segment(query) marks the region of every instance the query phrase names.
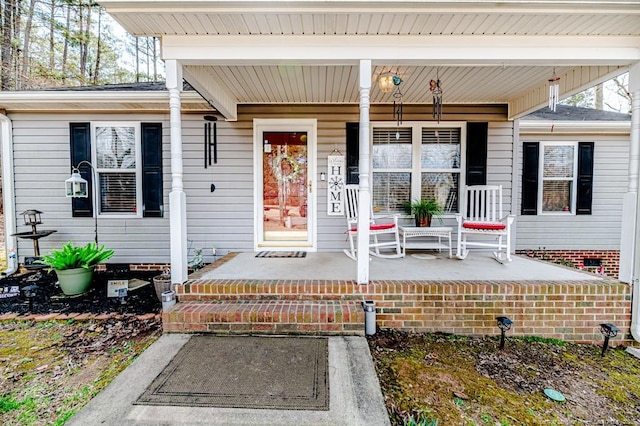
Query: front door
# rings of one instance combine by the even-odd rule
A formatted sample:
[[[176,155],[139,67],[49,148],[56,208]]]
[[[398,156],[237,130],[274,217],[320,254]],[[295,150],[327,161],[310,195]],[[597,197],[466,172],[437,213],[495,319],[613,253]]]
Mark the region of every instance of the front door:
[[[298,249],[306,251],[316,251],[315,234],[315,166],[316,120],[297,120],[255,119],[254,128],[256,171],[256,189],[255,193],[256,207],[256,250],[285,250]]]

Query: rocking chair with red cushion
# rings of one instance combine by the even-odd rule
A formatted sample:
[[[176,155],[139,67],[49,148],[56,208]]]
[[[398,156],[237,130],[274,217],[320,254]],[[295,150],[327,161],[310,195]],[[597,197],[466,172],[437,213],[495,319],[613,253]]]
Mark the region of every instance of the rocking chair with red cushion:
[[[370,239],[369,248],[370,246],[370,254],[378,257],[389,258],[398,258],[404,256],[401,250],[397,215],[383,216],[374,216],[372,212],[369,229]],[[356,243],[358,227],[358,203],[359,185],[345,185],[344,195],[345,205],[345,213],[347,221],[347,232],[350,245],[350,248],[344,250],[345,254],[353,260],[357,260],[356,249],[357,245]]]
[[[461,210],[468,212],[467,218],[458,212],[456,216],[458,227],[457,249],[456,256],[460,259],[467,258],[469,246],[495,248],[493,255],[498,262],[511,261],[511,226],[515,219],[514,215],[503,216],[502,205],[502,185],[477,185],[475,186],[466,186],[464,190],[467,196],[467,207]],[[470,235],[474,240],[472,241],[467,240]]]

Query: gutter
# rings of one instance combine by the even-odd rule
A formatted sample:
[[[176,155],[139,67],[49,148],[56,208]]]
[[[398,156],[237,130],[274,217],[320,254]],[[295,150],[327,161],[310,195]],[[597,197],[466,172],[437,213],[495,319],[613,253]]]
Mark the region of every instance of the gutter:
[[[5,115],[0,113],[0,140],[2,160],[2,190],[4,213],[5,245],[7,268],[1,275],[10,275],[16,272],[18,268],[17,245],[17,238],[11,235],[16,233],[14,186],[13,142],[12,135],[12,121]]]

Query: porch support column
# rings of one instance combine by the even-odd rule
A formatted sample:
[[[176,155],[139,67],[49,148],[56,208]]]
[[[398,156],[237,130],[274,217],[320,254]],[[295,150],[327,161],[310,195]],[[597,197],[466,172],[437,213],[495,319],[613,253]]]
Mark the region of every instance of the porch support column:
[[[181,105],[180,94],[182,90],[182,66],[175,60],[166,60],[166,85],[169,92],[170,126],[171,163],[172,187],[169,198],[171,267],[171,283],[182,283],[186,281],[188,273],[187,266],[187,237],[186,214],[186,195],[184,191],[183,178],[182,140],[181,119]]]
[[[632,110],[630,136],[631,151],[632,153],[630,160],[630,192],[632,184],[634,192],[637,198],[639,181],[640,157],[640,62],[633,65],[629,71],[629,90],[632,100]],[[620,266],[622,270],[622,259],[632,263],[631,280],[632,285],[631,326],[631,335],[636,341],[640,341],[640,260],[638,257],[638,245],[640,241],[640,222],[639,207],[636,203],[632,218],[633,218],[635,227],[632,232],[633,240],[630,252],[623,253],[623,248],[621,245],[620,260]],[[624,226],[628,214],[623,209],[623,230],[622,234],[624,239],[625,231]]]
[[[629,69],[629,91],[632,96],[632,107],[630,137],[629,172],[628,192],[623,196],[622,225],[620,247],[619,280],[630,284],[633,278],[638,279],[638,266],[636,257],[638,240],[637,231],[638,219],[638,195],[640,160],[640,63],[637,63]]]
[[[358,284],[369,284],[369,262],[370,257],[369,252],[369,229],[371,206],[371,198],[369,178],[369,173],[370,155],[369,150],[370,120],[369,116],[370,106],[370,97],[372,65],[371,60],[360,60],[359,67],[360,115],[359,130],[359,193],[358,216],[357,255],[357,280]]]

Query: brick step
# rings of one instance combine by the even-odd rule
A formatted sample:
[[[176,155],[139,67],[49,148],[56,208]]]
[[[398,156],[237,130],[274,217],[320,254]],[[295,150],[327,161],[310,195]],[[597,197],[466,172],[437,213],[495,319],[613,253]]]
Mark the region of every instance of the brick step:
[[[364,313],[360,301],[332,300],[313,301],[309,300],[232,300],[230,301],[213,301],[179,302],[162,314],[164,332],[203,332],[233,334],[301,334],[364,335]]]
[[[268,281],[256,280],[207,280],[195,279],[175,286],[176,296],[179,301],[249,300],[347,300],[358,301],[362,300],[362,286],[358,286],[355,281],[333,280],[272,280]]]

